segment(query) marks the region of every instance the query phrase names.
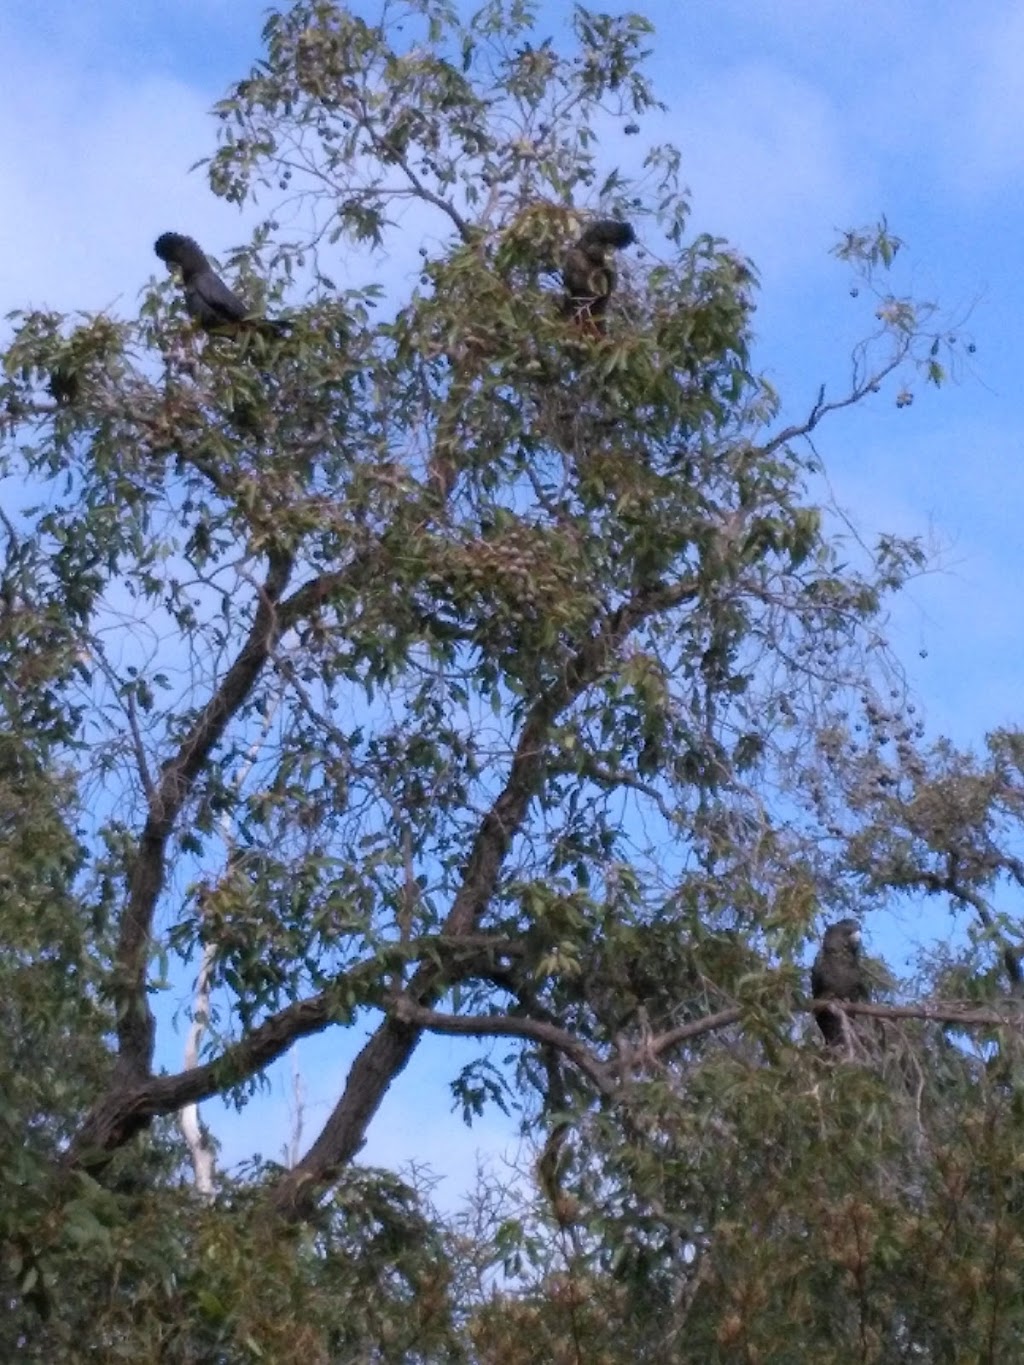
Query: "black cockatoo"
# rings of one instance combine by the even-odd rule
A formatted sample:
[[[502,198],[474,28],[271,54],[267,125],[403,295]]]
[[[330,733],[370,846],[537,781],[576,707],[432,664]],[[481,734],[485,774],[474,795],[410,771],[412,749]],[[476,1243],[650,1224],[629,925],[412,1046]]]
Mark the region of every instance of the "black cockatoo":
[[[868,998],[869,993],[867,980],[860,954],[861,928],[855,919],[845,918],[830,926],[825,932],[820,949],[812,966],[811,978],[812,994],[815,1000],[862,1001]],[[815,1017],[827,1044],[831,1046],[841,1045],[844,1040],[843,1020],[831,1011],[823,1010],[816,1013]]]
[[[637,239],[631,223],[612,219],[601,219],[591,224],[567,252],[562,271],[562,280],[566,292],[563,304],[563,314],[580,322],[588,322],[598,330],[603,330],[603,318],[616,282],[616,274],[611,262],[611,253],[629,246]]]
[[[194,239],[174,232],[165,232],[155,241],[154,250],[158,257],[169,265],[177,265],[181,271],[187,312],[192,319],[207,331],[257,330],[265,334],[281,336],[288,330],[288,323],[252,316],[238,296],[225,284],[211,267],[207,258]]]

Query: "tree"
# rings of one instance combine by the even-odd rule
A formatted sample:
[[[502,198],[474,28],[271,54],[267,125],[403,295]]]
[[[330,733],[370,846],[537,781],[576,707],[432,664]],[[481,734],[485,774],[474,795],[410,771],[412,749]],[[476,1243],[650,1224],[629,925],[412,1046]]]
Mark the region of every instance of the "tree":
[[[601,1336],[606,1359],[660,1359],[692,1330],[692,1359],[783,1359],[784,1313],[764,1307],[826,1225],[878,1215],[889,1187],[862,1191],[872,1168],[900,1182],[899,1232],[872,1245],[910,1267],[921,1170],[904,1156],[914,1110],[887,1070],[827,1069],[796,1024],[803,947],[827,918],[916,886],[974,908],[985,937],[944,1001],[849,1006],[905,1031],[904,1062],[989,1127],[1001,1174],[1017,1159],[1012,1073],[996,1082],[947,1043],[943,1027],[985,1028],[1009,1071],[1016,1043],[986,952],[1017,964],[1010,927],[983,897],[996,877],[1020,877],[1006,834],[1020,816],[1018,742],[1005,736],[976,775],[972,808],[943,824],[934,799],[964,758],[928,751],[884,636],[886,599],[924,564],[919,547],[886,536],[856,563],[830,536],[814,491],[819,460],[807,438],[832,413],[888,387],[943,379],[949,328],[884,285],[900,245],[885,224],[840,245],[875,306],[875,333],[854,356],[849,388],[784,426],[779,399],[750,363],[755,268],[719,239],[688,237],[675,151],[652,148],[639,181],[604,164],[600,136],[655,107],[643,68],[647,21],[575,10],[567,49],[537,38],[529,5],[489,3],[467,19],[445,3],[420,0],[370,23],[331,3],[297,4],[267,20],[265,59],[224,99],[210,185],[235,202],[275,184],[295,213],[272,212],[240,263],[310,288],[288,337],[196,338],[163,285],[152,288],[138,320],[19,314],[6,352],[4,473],[30,489],[6,542],[24,585],[8,594],[0,688],[15,744],[39,772],[58,843],[58,909],[81,966],[44,984],[50,1026],[83,1035],[86,1057],[64,1056],[70,1100],[27,1072],[18,1120],[46,1119],[41,1165],[60,1235],[31,1234],[8,1293],[30,1295],[36,1250],[82,1270],[52,1340],[81,1342],[90,1301],[97,1349],[159,1343],[170,1359],[238,1359],[257,1347],[277,1359],[516,1359],[514,1339],[553,1311],[558,1349],[594,1361]],[[455,1082],[467,1110],[512,1095],[542,1132],[538,1302],[484,1294],[438,1275],[449,1236],[411,1192],[352,1167],[373,1114],[426,1031],[516,1040],[509,1068],[473,1063]],[[243,1103],[261,1073],[305,1035],[373,1025],[329,1119],[294,1165],[218,1184],[213,1203],[180,1191],[182,1148],[157,1122],[217,1094]],[[801,1285],[801,1346],[867,1359],[943,1358],[923,1300],[864,1309],[865,1275],[837,1243]],[[634,221],[648,255],[623,267],[602,334],[581,331],[561,314],[560,261],[595,211]],[[339,293],[330,262],[354,243],[387,248],[407,238],[401,208],[427,212],[417,286],[393,306],[376,283]],[[198,1064],[168,1075],[153,1070],[159,993],[175,960],[197,975]],[[30,598],[32,627],[57,637],[34,715],[25,715],[15,672],[44,657],[18,623]],[[509,1253],[516,1235],[491,1228],[471,1253],[490,1265]],[[588,1327],[580,1285],[617,1287]],[[850,1148],[850,1113],[888,1113]],[[1017,1269],[1004,1219],[983,1240]],[[100,1225],[75,1231],[67,1181]],[[1003,1313],[991,1341],[1015,1342],[1020,1315]],[[49,934],[25,942],[26,962],[48,959]],[[240,1293],[259,1265],[267,1300]],[[991,1190],[968,1205],[994,1217]]]

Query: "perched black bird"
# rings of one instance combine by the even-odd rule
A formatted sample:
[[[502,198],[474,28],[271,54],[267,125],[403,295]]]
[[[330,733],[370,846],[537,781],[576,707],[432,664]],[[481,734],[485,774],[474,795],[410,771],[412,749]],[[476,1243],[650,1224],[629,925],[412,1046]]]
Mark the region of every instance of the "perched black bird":
[[[80,395],[81,389],[79,377],[77,373],[63,364],[58,363],[51,372],[47,386],[48,392],[58,406],[69,406],[75,403]]]
[[[154,242],[155,254],[169,265],[177,265],[181,270],[187,312],[191,318],[207,331],[252,329],[273,335],[283,335],[288,329],[288,323],[252,317],[242,301],[220,278],[211,267],[207,258],[193,238],[167,231]]]
[[[825,931],[821,948],[814,961],[811,974],[812,994],[815,1000],[826,999],[857,1001],[867,1000],[869,994],[867,982],[860,956],[860,928],[856,919],[846,918],[832,925]],[[826,1043],[833,1047],[844,1042],[843,1020],[837,1015],[829,1011],[819,1011],[815,1016]]]
[[[601,219],[591,224],[567,252],[562,271],[562,279],[566,294],[563,304],[563,314],[582,323],[589,323],[598,331],[603,330],[603,318],[616,283],[616,274],[611,262],[611,253],[629,246],[637,239],[631,223],[612,219]]]

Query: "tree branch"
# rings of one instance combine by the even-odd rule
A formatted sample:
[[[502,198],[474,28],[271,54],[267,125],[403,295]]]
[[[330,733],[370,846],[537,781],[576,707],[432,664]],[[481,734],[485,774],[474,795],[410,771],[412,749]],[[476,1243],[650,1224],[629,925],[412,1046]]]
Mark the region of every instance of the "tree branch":
[[[270,551],[268,570],[247,640],[215,693],[202,709],[174,758],[165,764],[148,800],[148,812],[130,873],[127,902],[121,922],[113,976],[113,991],[117,1012],[118,1060],[114,1082],[139,1081],[150,1072],[155,1025],[147,1001],[145,980],[153,915],[165,880],[167,842],[196,777],[231,719],[245,700],[282,630],[276,605],[292,570],[292,558],[284,551]]]
[[[170,1114],[215,1095],[227,1087],[241,1083],[282,1056],[297,1039],[317,1033],[352,1012],[351,985],[356,972],[346,974],[319,995],[286,1007],[252,1030],[249,1035],[211,1061],[170,1076],[153,1077],[109,1091],[87,1116],[66,1158],[69,1165],[93,1168],[104,1164],[109,1152],[127,1141],[156,1115]],[[360,964],[362,968],[372,967],[376,978],[376,962]]]
[[[558,681],[533,703],[525,719],[503,790],[483,818],[472,845],[461,882],[441,932],[457,938],[471,933],[493,894],[504,859],[543,780],[549,734],[559,714],[601,675],[630,633],[645,618],[698,594],[697,584],[686,580],[673,584],[658,583],[640,590],[628,602],[607,616],[581,645]],[[275,1207],[288,1218],[305,1217],[321,1190],[361,1147],[367,1126],[390,1085],[410,1059],[422,1030],[394,1009],[352,1063],[344,1093],[304,1158],[282,1177],[273,1196]],[[420,964],[403,995],[415,1006],[430,1008],[453,977],[432,963]]]
[[[115,1084],[137,1083],[150,1072],[155,1028],[146,995],[145,980],[153,915],[165,881],[167,840],[196,779],[230,721],[248,697],[262,669],[283,633],[312,609],[346,587],[355,587],[374,568],[377,545],[358,555],[340,571],[310,580],[284,601],[280,600],[291,574],[294,560],[289,553],[271,547],[267,577],[261,589],[253,623],[246,641],[217,690],[199,714],[175,757],[164,765],[148,801],[148,812],[130,874],[127,902],[121,922],[112,987],[117,1010],[118,1061]]]
[[[467,1037],[513,1036],[557,1049],[587,1077],[604,1098],[620,1094],[624,1063],[651,1060],[681,1043],[741,1021],[743,1012],[737,1005],[647,1039],[634,1053],[605,1061],[571,1033],[548,1020],[506,1015],[466,1016],[442,1013],[414,1001],[408,991],[390,1001],[381,982],[381,958],[373,958],[357,965],[316,996],[281,1010],[215,1059],[173,1076],[152,1077],[110,1093],[92,1111],[68,1154],[68,1164],[96,1168],[104,1163],[110,1150],[123,1144],[157,1115],[174,1113],[246,1080],[283,1055],[294,1042],[350,1017],[361,1004],[383,1008],[389,1016],[359,1056],[380,1065],[398,1044],[425,1031]],[[827,1011],[892,1020],[919,1019],[966,1028],[1007,1027],[1024,1031],[1024,1012],[1013,1009],[984,1008],[957,1001],[924,1001],[906,1006],[819,1000],[797,1004],[796,1012],[817,1013]],[[281,1211],[299,1217],[323,1184],[310,1170],[306,1154],[298,1181],[281,1180],[273,1200]],[[375,1070],[369,1074],[381,1087],[379,1096],[369,1084],[353,1091],[351,1075],[345,1096],[349,1103],[342,1112],[348,1121],[368,1107],[367,1122],[395,1073]],[[483,935],[469,935],[445,946],[468,948],[490,956],[515,954],[517,945]],[[437,939],[424,939],[415,944],[392,946],[396,960],[414,949],[421,957],[436,952]],[[354,1129],[342,1130],[349,1140]],[[388,1049],[377,1041],[388,1039]]]
[[[789,426],[772,438],[760,449],[764,454],[768,454],[796,439],[809,435],[826,415],[855,405],[901,365],[909,348],[905,344],[890,361],[879,370],[859,384],[855,383],[845,398],[826,402],[824,386],[820,388],[817,398],[808,417],[804,422]]]
[[[945,894],[974,909],[981,924],[1001,948],[1005,970],[1012,987],[1018,990],[1024,981],[1019,952],[999,931],[989,903],[974,888],[964,885],[959,875],[957,854],[951,850],[948,855],[948,869],[945,876],[923,869],[888,879],[888,885],[901,888],[920,888],[934,894]]]
[[[742,1016],[742,1009],[738,1007],[731,1007],[716,1013],[687,1023],[649,1039],[643,1050],[645,1054],[656,1056],[687,1040],[701,1036],[727,1026],[738,1021]]]
[[[68,1164],[102,1165],[103,1155],[124,1143],[155,1116],[176,1112],[246,1080],[281,1057],[295,1041],[348,1018],[362,1005],[386,1005],[386,988],[382,984],[389,972],[403,963],[433,957],[445,949],[462,955],[458,966],[463,975],[487,974],[497,960],[523,956],[524,945],[492,935],[460,935],[457,940],[448,940],[442,935],[429,935],[408,942],[383,945],[378,953],[343,972],[319,994],[281,1009],[213,1060],[176,1073],[111,1087],[86,1118],[69,1151]]]
[[[615,1093],[615,1087],[610,1079],[607,1066],[577,1038],[552,1023],[518,1016],[499,1015],[489,1016],[460,1016],[442,1013],[416,1004],[404,995],[394,1004],[394,1014],[405,1022],[414,1024],[424,1031],[447,1035],[473,1037],[504,1036],[528,1039],[555,1049],[564,1055],[589,1077],[599,1091],[609,1097]]]
[[[1024,1012],[1015,1007],[1003,1009],[975,1006],[967,1002],[946,1001],[922,1002],[910,1005],[891,1005],[857,1002],[818,1000],[801,1007],[816,1014],[831,1008],[848,1014],[890,1020],[917,1019],[965,1027],[1006,1027],[1024,1031]]]

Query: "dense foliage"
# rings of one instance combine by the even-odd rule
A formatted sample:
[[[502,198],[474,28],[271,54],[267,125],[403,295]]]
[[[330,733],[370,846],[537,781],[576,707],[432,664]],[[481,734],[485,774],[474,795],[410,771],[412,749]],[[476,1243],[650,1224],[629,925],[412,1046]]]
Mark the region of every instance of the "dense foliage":
[[[722,240],[690,235],[674,150],[633,151],[655,99],[643,69],[652,29],[642,18],[574,11],[564,45],[535,31],[532,5],[494,0],[470,17],[440,0],[383,5],[371,20],[323,0],[271,15],[263,58],[218,107],[222,140],[208,167],[213,192],[241,203],[269,189],[278,203],[234,265],[255,305],[259,279],[293,324],[287,336],[196,334],[173,281],[153,285],[136,319],[14,315],[2,382],[5,559],[0,594],[0,818],[5,1049],[0,1065],[6,1359],[601,1362],[1008,1361],[1023,1353],[1018,923],[1005,890],[1024,883],[1015,850],[1023,798],[1020,736],[994,734],[982,758],[929,744],[885,637],[887,601],[924,563],[919,547],[884,535],[872,549],[841,541],[823,495],[812,432],[851,403],[908,399],[914,385],[941,381],[959,340],[884,282],[901,245],[886,228],[848,234],[836,253],[856,271],[874,332],[855,353],[849,386],[790,424],[751,359],[756,270]],[[516,1105],[536,1143],[536,1166],[506,1188],[484,1186],[459,1219],[441,1220],[424,1191],[355,1161],[378,1104],[428,1030],[509,1042],[453,1079],[466,1111]],[[195,1105],[217,1094],[243,1105],[260,1075],[305,1035],[370,1029],[328,1120],[293,1164],[219,1177]],[[962,915],[961,933],[908,983],[875,968],[875,1003],[855,1012],[841,1057],[819,1046],[805,995],[806,948],[829,919],[895,904],[936,897]],[[642,247],[624,253],[604,332],[578,325],[560,309],[559,261],[593,212],[632,219]],[[193,1054],[177,1073],[153,1062],[181,980],[195,981]]]

